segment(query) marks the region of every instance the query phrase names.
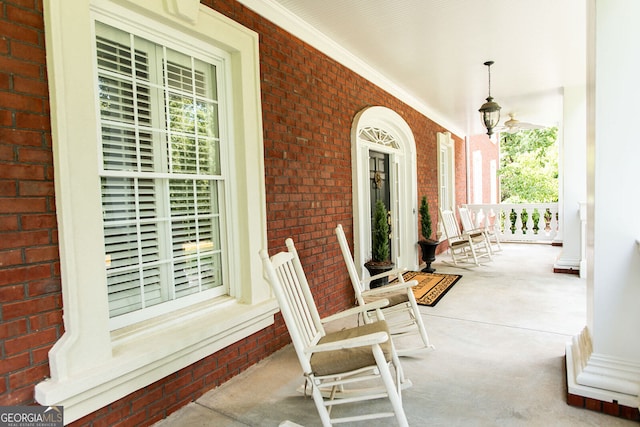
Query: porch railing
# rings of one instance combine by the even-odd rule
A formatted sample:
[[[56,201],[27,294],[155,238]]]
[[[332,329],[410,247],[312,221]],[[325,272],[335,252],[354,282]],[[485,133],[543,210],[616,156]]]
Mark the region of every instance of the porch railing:
[[[530,241],[554,241],[560,230],[558,210],[558,203],[532,203],[530,204],[468,204],[463,206],[468,208],[475,224],[479,227],[483,226],[487,220],[490,225],[495,224],[501,241],[525,242]]]

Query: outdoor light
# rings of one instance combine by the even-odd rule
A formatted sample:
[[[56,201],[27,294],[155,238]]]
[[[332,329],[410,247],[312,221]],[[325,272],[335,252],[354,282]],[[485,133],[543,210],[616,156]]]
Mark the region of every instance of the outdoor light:
[[[481,114],[481,118],[483,123],[487,130],[487,135],[491,136],[493,133],[493,129],[497,126],[500,119],[500,113],[501,107],[495,102],[494,102],[490,92],[491,88],[490,66],[495,62],[492,61],[488,61],[484,63],[488,68],[489,83],[488,88],[488,96],[486,99],[487,102],[483,104],[479,110]]]

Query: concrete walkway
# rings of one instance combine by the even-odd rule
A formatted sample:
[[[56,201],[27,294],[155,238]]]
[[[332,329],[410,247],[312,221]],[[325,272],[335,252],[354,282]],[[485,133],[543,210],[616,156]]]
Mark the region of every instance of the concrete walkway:
[[[406,375],[415,385],[403,392],[403,402],[410,426],[636,426],[637,423],[566,405],[565,344],[586,325],[586,281],[575,275],[553,274],[553,264],[562,248],[539,244],[503,244],[504,250],[488,264],[472,269],[455,268],[442,263],[448,256],[443,253],[433,265],[438,272],[463,274],[462,278],[435,307],[421,307],[428,333],[437,349],[401,359]],[[157,424],[156,427],[227,426],[274,426],[291,423],[309,427],[321,425],[312,400],[295,391],[302,384],[301,371],[293,350],[290,345]],[[393,419],[358,423],[369,427],[394,425]]]

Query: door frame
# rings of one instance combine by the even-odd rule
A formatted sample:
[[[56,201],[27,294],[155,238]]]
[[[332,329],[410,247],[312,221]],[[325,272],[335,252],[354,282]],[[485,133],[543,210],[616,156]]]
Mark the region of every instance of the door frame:
[[[366,277],[368,273],[363,265],[371,257],[371,245],[370,232],[371,228],[369,178],[369,150],[389,154],[389,181],[391,197],[392,243],[393,261],[397,268],[418,269],[417,168],[415,139],[408,124],[398,113],[386,107],[378,106],[370,106],[357,113],[352,122],[351,140],[352,144],[352,176],[354,259],[361,277]],[[366,137],[366,131],[374,132],[379,138]]]

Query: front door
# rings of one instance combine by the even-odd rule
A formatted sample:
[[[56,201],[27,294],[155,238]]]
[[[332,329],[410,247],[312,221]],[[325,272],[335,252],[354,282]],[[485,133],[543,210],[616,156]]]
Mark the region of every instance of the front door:
[[[388,220],[391,227],[390,214],[390,202],[391,198],[390,191],[390,184],[389,154],[386,154],[374,151],[369,151],[369,158],[370,193],[370,214],[372,228],[374,223],[373,219],[375,207],[377,200],[382,200],[389,215]],[[392,250],[393,246],[390,241],[390,259],[394,260]],[[373,235],[371,231],[370,236]]]

